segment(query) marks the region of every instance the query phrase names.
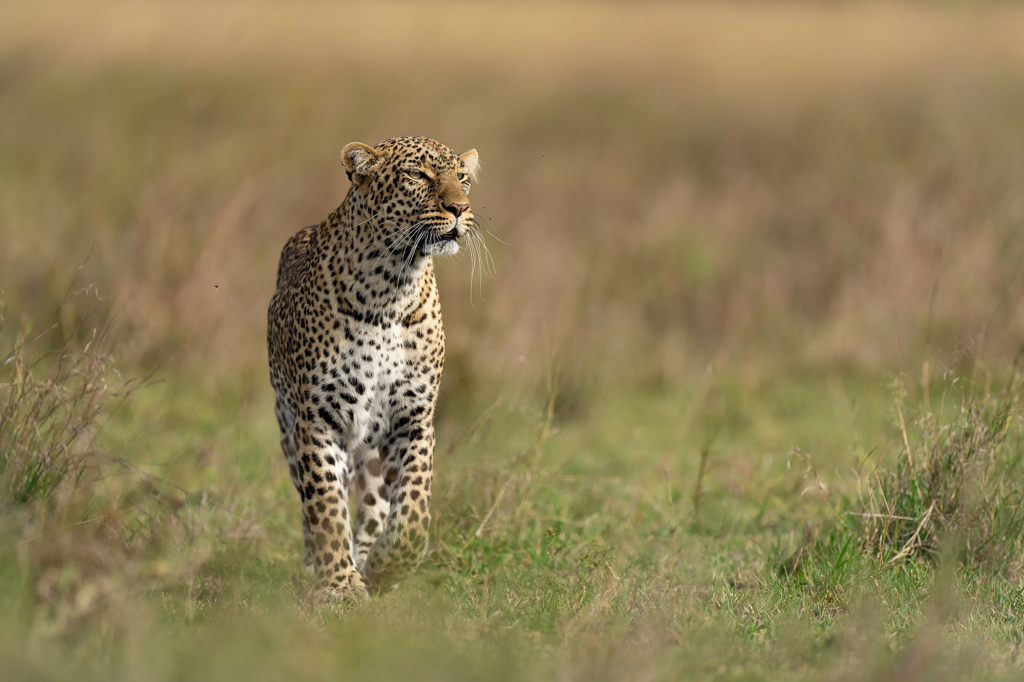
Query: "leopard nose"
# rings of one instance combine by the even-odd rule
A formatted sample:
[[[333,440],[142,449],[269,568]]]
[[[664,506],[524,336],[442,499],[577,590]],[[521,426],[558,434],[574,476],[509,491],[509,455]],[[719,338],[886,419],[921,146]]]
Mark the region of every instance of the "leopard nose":
[[[450,204],[442,204],[444,209],[458,217],[470,209],[470,203],[452,203]]]

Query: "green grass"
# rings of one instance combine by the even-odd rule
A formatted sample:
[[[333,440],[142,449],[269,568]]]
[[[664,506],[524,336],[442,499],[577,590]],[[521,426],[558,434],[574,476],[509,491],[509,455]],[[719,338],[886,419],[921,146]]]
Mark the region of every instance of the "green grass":
[[[229,386],[167,379],[143,385],[109,417],[101,449],[128,455],[99,465],[102,474],[79,483],[79,494],[37,501],[29,514],[7,514],[0,577],[6,669],[22,670],[27,677],[154,680],[245,675],[267,680],[298,673],[318,680],[361,672],[389,677],[421,675],[427,679],[618,679],[628,677],[715,679],[819,678],[840,673],[873,679],[906,670],[917,679],[996,678],[1017,669],[1024,599],[1013,577],[971,562],[939,568],[927,557],[908,556],[894,565],[869,551],[858,536],[843,530],[836,497],[858,500],[855,475],[841,473],[859,462],[847,439],[898,450],[903,436],[887,419],[892,400],[886,382],[843,378],[847,402],[861,406],[846,432],[826,427],[838,417],[828,378],[805,375],[757,385],[717,374],[709,389],[610,391],[580,412],[558,415],[544,395],[502,393],[479,410],[440,414],[434,534],[429,559],[411,580],[367,605],[329,608],[308,601],[313,579],[301,569],[298,505],[277,448],[268,393],[240,394]],[[708,446],[700,514],[693,505],[700,453]],[[802,434],[801,460],[784,434]]]

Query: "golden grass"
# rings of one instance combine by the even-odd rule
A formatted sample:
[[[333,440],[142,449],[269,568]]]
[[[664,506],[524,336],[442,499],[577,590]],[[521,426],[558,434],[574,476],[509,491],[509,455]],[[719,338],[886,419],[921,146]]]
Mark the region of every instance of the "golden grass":
[[[953,67],[966,61],[1021,68],[1024,52],[1019,36],[1024,28],[1024,11],[1009,5],[935,10],[921,5],[851,3],[840,7],[805,3],[632,3],[628,6],[605,3],[383,3],[379,4],[310,2],[143,2],[102,0],[98,2],[21,2],[7,4],[1,37],[8,50],[45,48],[78,65],[96,66],[120,60],[157,57],[178,66],[203,67],[265,60],[306,68],[387,70],[423,66],[447,81],[473,70],[551,77],[582,74],[606,76],[609,72],[634,79],[694,76],[730,89],[794,83],[813,84],[886,77],[894,73]]]
[[[10,151],[0,205],[7,225],[8,295],[30,307],[49,306],[67,273],[91,253],[90,272],[107,284],[113,308],[128,330],[125,356],[147,368],[163,361],[261,376],[263,312],[279,247],[291,232],[326,215],[345,192],[336,150],[348,142],[417,132],[481,152],[485,172],[473,200],[487,227],[509,247],[489,237],[499,278],[470,293],[466,264],[443,265],[442,283],[452,349],[451,382],[543,373],[545,333],[553,346],[585,359],[571,371],[592,376],[624,362],[632,375],[675,382],[722,350],[737,358],[755,354],[789,362],[895,368],[911,349],[933,343],[948,359],[982,343],[1006,357],[1022,334],[1015,232],[1024,211],[1017,189],[1022,157],[1012,152],[1024,132],[1014,115],[1024,71],[1024,12],[1009,6],[934,9],[916,5],[719,4],[353,5],[322,3],[16,3],[4,5],[0,54],[6,80],[4,147]]]

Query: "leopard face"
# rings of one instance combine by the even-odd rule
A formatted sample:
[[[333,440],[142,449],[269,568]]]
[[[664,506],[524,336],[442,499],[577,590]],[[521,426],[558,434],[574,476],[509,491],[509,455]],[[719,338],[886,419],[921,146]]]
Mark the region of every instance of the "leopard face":
[[[473,215],[468,196],[478,165],[478,156],[475,150],[458,155],[449,148],[435,141],[420,137],[403,137],[384,141],[375,148],[359,143],[347,144],[342,153],[342,159],[350,178],[362,194],[371,216],[367,230],[373,239],[385,244],[386,259],[391,266],[406,264],[417,256],[452,255],[459,251],[458,239],[473,227]]]

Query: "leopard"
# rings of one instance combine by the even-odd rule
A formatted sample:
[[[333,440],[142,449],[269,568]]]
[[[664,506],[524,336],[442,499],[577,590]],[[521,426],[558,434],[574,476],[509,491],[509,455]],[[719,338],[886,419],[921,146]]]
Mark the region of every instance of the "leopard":
[[[460,239],[477,228],[468,196],[481,164],[475,148],[461,154],[434,140],[423,137],[395,137],[371,146],[356,141],[345,146],[340,157],[351,184],[342,203],[319,224],[301,229],[288,240],[281,253],[275,291],[268,309],[268,358],[282,451],[301,503],[304,565],[315,577],[312,595],[324,602],[361,601],[392,588],[412,574],[426,556],[431,518],[430,505],[435,443],[434,419],[445,356],[445,340],[433,257],[458,254]]]

